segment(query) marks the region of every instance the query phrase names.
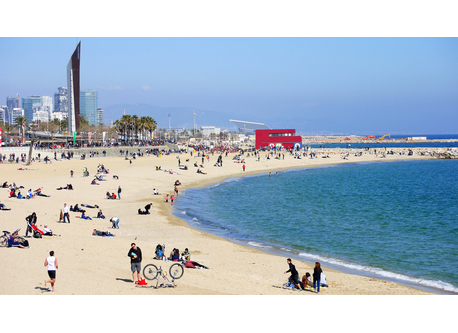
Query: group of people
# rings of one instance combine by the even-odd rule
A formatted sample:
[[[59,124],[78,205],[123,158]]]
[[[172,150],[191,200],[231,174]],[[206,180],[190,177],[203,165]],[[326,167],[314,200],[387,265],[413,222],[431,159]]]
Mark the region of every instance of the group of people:
[[[299,281],[299,274],[295,267],[290,258],[288,258],[287,261],[289,269],[283,273],[291,273],[290,277],[288,278],[288,282],[296,288],[304,290],[309,286],[313,288],[316,293],[320,293],[320,286],[327,287],[326,281],[326,277],[322,271],[320,263],[316,261],[314,269],[312,276],[308,272],[302,277],[302,281]]]

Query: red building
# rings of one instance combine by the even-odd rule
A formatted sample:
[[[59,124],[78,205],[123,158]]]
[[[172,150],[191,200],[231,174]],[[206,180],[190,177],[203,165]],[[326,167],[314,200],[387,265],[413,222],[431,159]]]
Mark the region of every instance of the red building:
[[[294,129],[267,129],[263,130],[256,130],[256,142],[255,146],[257,150],[266,147],[274,148],[273,147],[289,149],[302,147],[302,136],[296,136],[296,133]]]

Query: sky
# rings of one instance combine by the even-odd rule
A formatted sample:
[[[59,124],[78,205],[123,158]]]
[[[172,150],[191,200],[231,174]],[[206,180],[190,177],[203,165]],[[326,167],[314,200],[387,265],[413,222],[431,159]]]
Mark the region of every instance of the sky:
[[[452,37],[232,37],[0,37],[0,103],[5,105],[7,96],[54,95],[58,87],[67,85],[66,66],[78,42],[81,42],[81,88],[98,90],[98,106],[102,108],[115,104],[148,104],[160,107],[188,107],[205,110],[243,114],[246,121],[261,121],[265,119],[282,118],[301,119],[303,126],[311,131],[347,132],[355,134],[371,131],[387,133],[457,133],[458,113],[458,39]]]

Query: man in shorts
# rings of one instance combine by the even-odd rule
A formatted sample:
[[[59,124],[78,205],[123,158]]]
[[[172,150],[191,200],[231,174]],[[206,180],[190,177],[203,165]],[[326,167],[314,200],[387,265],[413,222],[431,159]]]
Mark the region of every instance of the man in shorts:
[[[131,249],[129,250],[128,255],[131,259],[131,268],[133,280],[133,283],[137,282],[135,281],[140,281],[140,276],[141,266],[142,256],[141,249],[134,243],[131,244]],[[135,272],[137,272],[137,279],[135,279]]]

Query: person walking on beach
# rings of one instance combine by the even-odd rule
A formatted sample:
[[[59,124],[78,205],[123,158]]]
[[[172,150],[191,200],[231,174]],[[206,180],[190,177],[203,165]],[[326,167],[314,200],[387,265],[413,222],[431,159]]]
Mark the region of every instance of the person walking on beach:
[[[45,286],[46,288],[47,283],[51,283],[52,291],[53,292],[55,291],[54,286],[56,279],[56,270],[58,269],[58,265],[57,260],[54,256],[54,251],[50,251],[49,255],[50,256],[45,259],[44,266],[47,267],[48,273],[50,280],[45,280]]]
[[[70,172],[72,179],[73,177],[74,171],[72,169]]]
[[[141,268],[142,254],[141,249],[134,243],[131,244],[131,249],[129,250],[128,255],[131,259],[131,267],[133,282],[134,283],[137,281],[140,281],[140,274]],[[135,272],[137,272],[137,280],[135,278]]]
[[[62,211],[63,211],[63,221],[65,224],[65,218],[67,218],[68,222],[69,223],[70,223],[69,214],[69,209],[66,203],[64,203],[64,207]]]
[[[37,221],[37,217],[35,212],[33,212],[33,213],[25,218],[25,219],[27,222],[27,226],[26,233],[25,237],[29,237],[28,236],[29,231],[33,236],[33,232],[32,225],[36,225]]]
[[[322,270],[319,262],[316,262],[314,269],[313,276],[313,287],[315,292],[319,293],[320,291],[320,283]]]
[[[299,274],[297,270],[296,269],[294,264],[292,264],[292,260],[289,258],[288,257],[287,262],[289,266],[289,270],[285,271],[284,274],[288,273],[289,271],[291,274],[291,275],[288,279],[289,282],[292,283],[298,287],[296,288],[303,289],[299,280]]]
[[[118,192],[117,190],[118,196],[118,198],[121,199],[121,192],[122,190],[120,186],[118,186]]]

